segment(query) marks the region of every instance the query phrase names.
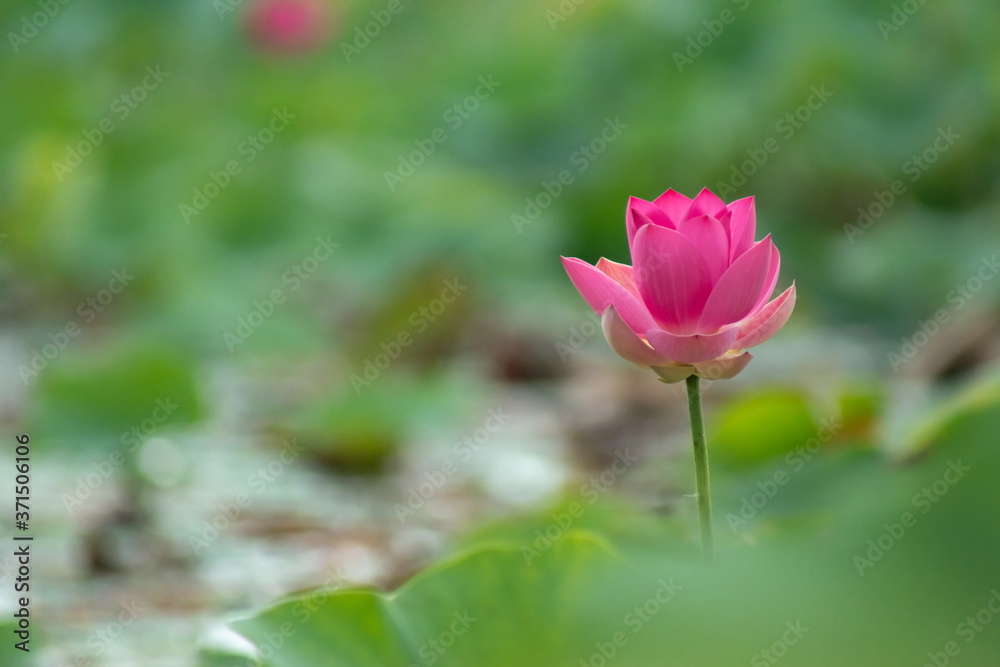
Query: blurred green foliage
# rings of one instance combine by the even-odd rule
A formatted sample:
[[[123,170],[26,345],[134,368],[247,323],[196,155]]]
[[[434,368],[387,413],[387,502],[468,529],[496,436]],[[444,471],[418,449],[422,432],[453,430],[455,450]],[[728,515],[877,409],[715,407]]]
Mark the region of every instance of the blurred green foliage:
[[[0,82],[11,95],[1,109],[5,296],[7,317],[42,327],[60,326],[70,307],[100,288],[112,269],[124,264],[139,277],[94,327],[151,328],[208,358],[226,353],[221,336],[326,234],[342,247],[239,352],[243,355],[323,348],[345,335],[334,323],[365,305],[391,299],[418,266],[443,257],[472,283],[475,293],[524,302],[524,286],[551,279],[561,299],[572,298],[554,258],[557,253],[624,260],[623,210],[628,195],[653,197],[669,186],[691,194],[707,184],[718,189],[771,137],[780,149],[728,196],[757,195],[762,230],[773,232],[785,259],[785,282],[799,280],[801,319],[860,322],[900,334],[943,302],[951,284],[965,278],[997,235],[989,220],[996,203],[1000,50],[995,39],[1000,9],[974,0],[927,6],[885,40],[878,26],[893,8],[854,2],[780,3],[673,3],[589,1],[552,28],[544,4],[509,1],[486,7],[411,4],[348,62],[343,51],[376,8],[360,2],[332,2],[335,36],[317,53],[280,57],[256,50],[244,34],[239,10],[219,16],[211,3],[171,2],[72,4],[7,59]],[[851,244],[844,229],[898,177],[907,185],[901,200]],[[448,139],[392,192],[385,175],[439,126]],[[573,183],[518,234],[512,221],[566,168],[573,173]],[[902,170],[948,126],[961,137],[912,183]],[[232,159],[243,168],[187,225],[179,206],[190,203]],[[726,8],[737,18],[680,72],[674,59]],[[598,136],[609,117],[628,127],[582,170],[571,156]],[[454,128],[446,113],[474,92],[482,75],[499,81],[498,89]],[[276,108],[295,116],[261,151],[240,152],[248,137],[265,128]],[[113,126],[69,174],[55,168],[107,117]],[[167,73],[139,102],[123,104],[151,67]],[[0,22],[16,28],[33,3],[10,3],[0,10]],[[793,117],[821,86],[830,96],[803,122]]]
[[[506,543],[486,542],[425,572],[391,595],[359,590],[304,592],[234,626],[254,641],[267,665],[297,667],[322,658],[332,665],[403,665],[432,659],[442,665],[493,664],[606,664],[602,659],[625,665],[691,665],[772,664],[787,653],[793,664],[918,664],[946,651],[972,664],[989,664],[1000,648],[994,631],[998,537],[997,513],[981,511],[1000,502],[995,479],[1000,472],[1000,452],[980,444],[1000,427],[1000,405],[995,401],[956,416],[933,431],[934,450],[918,464],[892,470],[881,455],[870,451],[822,451],[808,467],[794,471],[738,522],[718,527],[725,545],[714,568],[662,549],[663,532],[676,528],[670,518],[656,526],[619,504],[613,510],[572,516],[564,506],[507,531]],[[720,518],[746,512],[735,498],[760,495],[775,469],[774,460],[745,477],[716,476],[723,490],[717,505]],[[619,555],[594,534],[616,534]],[[450,625],[458,614],[476,620],[472,625]],[[645,523],[643,531],[622,533],[622,523],[634,525]],[[216,655],[219,666],[247,659]]]
[[[590,1],[574,9],[507,1],[486,7],[409,3],[372,37],[359,38],[380,8],[359,1],[329,2],[331,39],[315,51],[279,55],[260,48],[245,28],[245,7],[187,1],[66,5],[28,41],[11,45],[0,83],[11,95],[0,108],[0,278],[0,316],[19,331],[24,364],[67,325],[80,328],[52,366],[124,348],[137,337],[183,351],[194,367],[232,360],[298,363],[317,355],[332,356],[350,378],[403,333],[417,334],[393,369],[429,370],[457,352],[491,353],[466,342],[505,321],[552,338],[578,322],[584,307],[560,271],[557,254],[628,261],[622,217],[628,195],[652,198],[669,186],[691,194],[707,184],[727,197],[756,195],[761,233],[772,232],[784,256],[782,285],[797,279],[800,297],[792,328],[822,323],[853,328],[887,351],[938,308],[960,309],[947,296],[970,277],[996,242],[999,84],[998,8],[975,0],[924,6],[895,31],[884,29],[893,7],[851,2],[797,3]],[[419,317],[448,279],[468,287],[439,317]],[[84,306],[122,269],[136,277],[98,310]],[[0,21],[20,35],[34,3],[11,3],[0,9]],[[998,283],[986,282],[975,308],[995,305]],[[724,10],[735,18],[712,35]],[[934,146],[941,133],[959,138]],[[43,394],[52,383],[28,383]]]
[[[739,467],[758,462],[777,455],[783,455],[809,443],[818,449],[820,444],[816,437],[817,428],[808,400],[798,389],[772,389],[734,400],[725,407],[710,428],[713,435],[713,460],[725,466]]]
[[[745,661],[799,616],[816,624],[801,646],[803,664],[916,664],[951,638],[950,629],[988,597],[996,572],[996,404],[996,384],[975,384],[933,410],[906,410],[898,433],[888,428],[893,393],[885,354],[942,308],[957,321],[972,311],[995,311],[1000,281],[969,282],[997,246],[1000,205],[1000,6],[980,0],[920,4],[915,14],[894,16],[900,3],[604,0],[583,2],[405,3],[390,22],[359,38],[387,3],[329,0],[331,39],[316,50],[280,55],[263,49],[247,34],[244,4],[184,0],[66,2],[24,41],[40,3],[20,0],[0,7],[5,39],[0,91],[0,318],[6,332],[4,385],[27,388],[25,401],[4,399],[3,422],[29,425],[37,441],[111,448],[151,417],[160,399],[178,404],[164,428],[197,424],[224,402],[255,435],[300,438],[316,460],[342,471],[382,471],[408,433],[446,413],[453,423],[502,358],[506,334],[535,335],[547,360],[587,311],[559,267],[558,254],[628,261],[623,212],[629,195],[651,199],[670,186],[691,195],[707,185],[730,199],[756,195],[759,236],[772,232],[783,257],[781,285],[797,281],[799,300],[787,334],[806,340],[804,351],[776,345],[768,355],[825,360],[827,343],[850,337],[877,360],[855,384],[785,378],[709,411],[724,558],[711,576],[691,563],[690,516],[655,517],[628,500],[594,506],[576,524],[587,532],[554,547],[535,568],[520,567],[518,550],[484,549],[446,563],[395,597],[367,593],[333,594],[308,631],[347,664],[393,664],[462,599],[497,620],[441,664],[490,664],[516,641],[528,652],[520,664],[569,664],[584,656],[562,651],[603,641],[656,575],[683,579],[684,596],[628,649],[635,664],[732,664]],[[954,458],[971,462],[973,472],[862,578],[851,563]],[[474,532],[465,543],[533,541],[576,497],[538,516]],[[796,470],[784,457],[810,441],[827,415],[838,415],[838,434]],[[286,612],[279,606],[239,626],[259,641]],[[962,659],[992,665],[996,634],[983,633]],[[763,507],[740,511],[780,470],[789,477]],[[636,564],[605,577],[606,539]],[[450,281],[464,285],[452,304],[439,308]],[[133,275],[123,290],[112,289],[117,271]]]
[[[172,425],[191,424],[203,415],[194,369],[189,359],[178,351],[144,344],[116,349],[113,354],[106,350],[89,359],[74,359],[70,363],[56,364],[38,377],[40,400],[36,403],[31,431],[40,441],[61,440],[82,443],[105,439],[128,446],[136,445],[168,421]]]

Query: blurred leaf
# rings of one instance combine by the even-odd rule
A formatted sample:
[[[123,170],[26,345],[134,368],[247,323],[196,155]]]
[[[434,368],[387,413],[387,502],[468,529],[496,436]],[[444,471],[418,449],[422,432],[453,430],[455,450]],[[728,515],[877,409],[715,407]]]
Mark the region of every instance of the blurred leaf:
[[[738,398],[726,405],[710,423],[708,432],[713,463],[734,468],[746,467],[791,451],[806,444],[809,439],[815,436],[817,428],[808,400],[799,389],[769,389]]]
[[[318,664],[355,667],[403,667],[410,664],[475,665],[489,666],[570,664],[568,660],[587,631],[586,614],[578,614],[591,581],[623,564],[605,543],[585,533],[573,533],[556,543],[548,553],[529,565],[521,550],[513,547],[488,547],[458,556],[420,575],[392,594],[355,590],[292,598],[256,616],[234,623],[235,628],[258,645],[269,667],[300,667]],[[284,645],[269,651],[280,640]]]
[[[28,628],[30,635],[26,644],[28,653],[15,648],[15,644],[25,641],[16,635],[19,629],[17,620],[9,621],[5,619],[0,625],[0,631],[8,643],[4,648],[4,664],[10,667],[27,667],[32,664],[32,651],[36,656],[43,648],[39,643],[36,619],[31,619],[34,626]]]
[[[613,663],[626,666],[772,664],[777,654],[804,665],[846,664],[875,667],[890,664],[917,664],[954,641],[966,663],[986,665],[1000,650],[1000,636],[987,628],[996,615],[986,606],[999,596],[995,555],[1000,547],[1000,515],[989,509],[1000,503],[1000,450],[970,436],[987,424],[976,417],[951,433],[941,455],[904,469],[890,467],[872,451],[824,450],[805,474],[795,476],[779,491],[784,508],[815,490],[818,477],[839,494],[803,511],[826,517],[794,532],[769,533],[754,529],[761,539],[755,547],[726,540],[714,567],[662,554],[653,538],[643,545],[632,542],[624,563],[591,534],[566,532],[546,544],[485,547],[435,566],[391,595],[358,590],[298,596],[234,625],[264,651],[269,667],[313,665],[321,654],[326,664],[388,667],[435,662],[444,665],[560,665]],[[457,618],[466,613],[477,620],[465,632],[448,634]],[[762,514],[773,514],[777,503],[762,508]],[[976,627],[967,620],[983,614]],[[932,613],[921,601],[933,600]]]
[[[935,406],[930,412],[916,420],[901,447],[892,453],[904,459],[913,459],[926,454],[928,449],[948,440],[948,436],[953,429],[973,419],[982,418],[989,420],[991,415],[997,415],[1000,404],[1000,367],[995,367],[989,371],[965,383],[954,395]]]
[[[271,418],[270,427],[284,437],[293,437],[306,447],[311,456],[335,471],[353,473],[381,472],[411,432],[422,424],[451,420],[477,392],[468,381],[432,373],[413,376],[390,360],[384,369],[373,367],[369,371],[362,369],[345,377],[338,377],[336,383],[290,406],[283,406],[280,415]]]
[[[527,545],[534,549],[547,549],[558,537],[569,530],[589,532],[606,538],[617,547],[624,549],[633,548],[655,549],[665,556],[678,559],[697,559],[696,525],[685,517],[656,515],[646,512],[637,503],[615,495],[609,488],[590,483],[584,493],[564,499],[559,503],[535,513],[477,527],[461,539],[460,544],[465,548],[499,542]]]
[[[117,443],[120,437],[135,428],[145,435],[165,426],[191,423],[202,415],[201,401],[197,393],[193,362],[190,358],[159,347],[134,346],[124,349],[106,350],[94,355],[79,355],[55,360],[40,373],[35,390],[38,404],[34,419],[36,431],[48,438],[76,441],[90,439],[111,439]]]
[[[840,434],[844,437],[864,442],[871,442],[874,436],[874,430],[884,411],[885,399],[884,393],[879,387],[872,385],[855,384],[842,389],[838,395],[839,419],[842,424]]]

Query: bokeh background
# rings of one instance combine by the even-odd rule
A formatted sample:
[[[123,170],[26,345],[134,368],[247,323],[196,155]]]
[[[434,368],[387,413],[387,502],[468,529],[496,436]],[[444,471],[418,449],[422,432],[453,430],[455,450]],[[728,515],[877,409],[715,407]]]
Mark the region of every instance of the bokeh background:
[[[690,598],[614,658],[620,664],[774,664],[761,655],[801,613],[815,628],[786,653],[785,664],[919,664],[954,639],[965,665],[990,665],[1000,653],[1000,624],[983,623],[968,643],[955,626],[985,605],[1000,582],[997,500],[998,212],[1000,205],[1000,7],[981,0],[924,3],[593,0],[489,3],[332,0],[111,0],[100,3],[46,1],[4,3],[0,115],[0,414],[9,451],[16,433],[30,433],[33,447],[33,655],[39,665],[249,664],[225,621],[303,589],[371,585],[392,589],[445,556],[486,543],[514,544],[514,556],[470,578],[432,579],[446,592],[408,612],[423,615],[457,590],[509,619],[527,611],[515,599],[529,572],[554,610],[565,609],[565,568],[540,569],[516,547],[583,528],[630,556],[633,575],[589,576],[572,633],[541,615],[486,659],[487,624],[436,658],[442,664],[588,664],[615,601],[654,593],[663,570],[683,581]],[[652,199],[670,186],[692,196],[706,185],[728,200],[755,195],[759,233],[772,233],[783,257],[780,290],[795,280],[800,298],[793,318],[738,378],[705,389],[722,566],[711,576],[699,567],[683,392],[615,358],[560,266],[558,255],[629,262],[622,222],[628,196]],[[931,483],[933,508],[868,571],[855,561],[906,510],[923,517],[915,495]],[[286,647],[272,664],[409,664],[394,653],[299,655]],[[932,485],[959,458],[974,471],[940,494]],[[346,619],[336,644],[391,645],[388,635],[361,639]],[[11,559],[0,561],[4,604],[13,609]],[[555,518],[575,501],[587,510],[564,529]],[[740,511],[757,491],[767,493],[761,507]],[[2,662],[18,659],[5,632]],[[639,463],[613,467],[627,451]],[[780,470],[792,481],[768,487]]]

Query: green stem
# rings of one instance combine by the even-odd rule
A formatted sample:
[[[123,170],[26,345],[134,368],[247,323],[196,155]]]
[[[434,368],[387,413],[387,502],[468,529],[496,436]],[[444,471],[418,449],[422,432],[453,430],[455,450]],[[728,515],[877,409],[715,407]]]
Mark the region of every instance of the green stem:
[[[703,559],[707,563],[713,562],[713,525],[711,503],[710,478],[707,445],[702,411],[699,376],[691,375],[686,379],[696,475],[696,492],[699,514]]]

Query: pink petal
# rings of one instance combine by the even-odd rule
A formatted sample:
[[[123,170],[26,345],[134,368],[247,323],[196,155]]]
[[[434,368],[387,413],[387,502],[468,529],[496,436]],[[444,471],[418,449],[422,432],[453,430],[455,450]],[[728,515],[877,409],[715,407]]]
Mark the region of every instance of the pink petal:
[[[693,374],[695,374],[696,369],[690,365],[665,365],[661,366],[656,366],[651,368],[659,375],[659,378],[662,382],[670,384],[682,381]]]
[[[631,266],[614,262],[601,257],[596,265],[596,268],[633,294],[637,299],[641,299],[634,277],[634,272]]]
[[[724,356],[711,361],[694,364],[698,375],[703,378],[714,380],[730,379],[742,371],[749,363],[753,357],[748,351],[730,356]]]
[[[718,333],[706,335],[699,334],[687,335],[677,335],[658,329],[652,329],[646,332],[648,341],[662,355],[674,361],[691,364],[708,361],[718,358],[730,350],[736,339],[738,331],[735,326]]]
[[[698,247],[708,266],[712,282],[717,281],[729,265],[729,241],[725,227],[720,220],[710,216],[703,215],[683,221],[678,227],[678,231]],[[724,215],[728,218],[728,212]]]
[[[641,366],[657,366],[669,363],[669,359],[665,358],[637,336],[613,306],[609,306],[604,312],[602,318],[602,326],[604,334],[612,349],[620,356],[628,361]]]
[[[705,305],[698,327],[702,331],[712,331],[729,324],[737,323],[749,315],[755,306],[769,270],[773,244],[769,235],[742,255],[729,267],[716,284]]]
[[[735,345],[736,349],[744,349],[752,347],[764,342],[780,329],[787,321],[793,310],[796,300],[795,283],[775,299],[738,326],[740,333]]]
[[[726,213],[727,208],[724,202],[707,188],[704,188],[694,199],[686,215],[686,218],[691,218],[703,215],[708,215],[712,217],[719,218]]]
[[[752,247],[756,229],[756,222],[754,198],[752,196],[737,200],[729,204],[728,208],[732,216],[730,224],[730,263]]]
[[[636,197],[630,197],[626,212],[626,228],[630,247],[634,239],[635,235],[640,227],[647,224],[655,224],[670,228],[676,227],[664,211],[655,204]]]
[[[647,225],[638,230],[632,250],[636,280],[642,300],[654,318],[666,328],[679,333],[693,333],[704,305],[712,286],[710,271],[700,251],[690,240],[676,231],[656,225]],[[623,311],[622,316],[629,320]]]
[[[775,246],[772,245],[772,250],[769,270],[756,303],[753,310],[756,310],[763,306],[771,297],[776,285],[780,268],[780,253]]]
[[[562,257],[562,261],[565,269],[574,285],[586,301],[598,314],[602,314],[610,305],[614,305],[623,318],[633,330],[643,332],[656,325],[653,319],[640,300],[611,278],[596,268],[579,259]]]
[[[662,209],[671,221],[674,228],[687,217],[687,213],[692,203],[691,199],[671,189],[669,189],[654,200],[655,204]]]

